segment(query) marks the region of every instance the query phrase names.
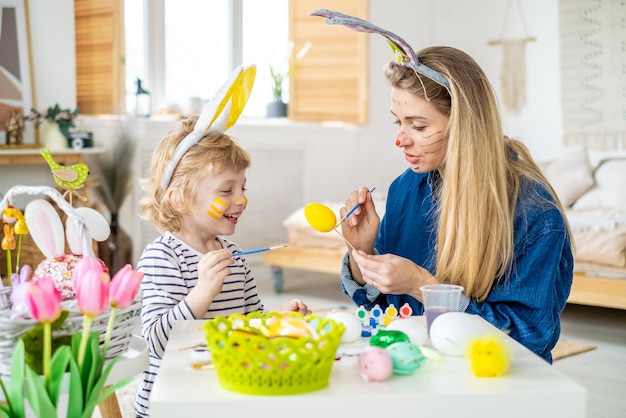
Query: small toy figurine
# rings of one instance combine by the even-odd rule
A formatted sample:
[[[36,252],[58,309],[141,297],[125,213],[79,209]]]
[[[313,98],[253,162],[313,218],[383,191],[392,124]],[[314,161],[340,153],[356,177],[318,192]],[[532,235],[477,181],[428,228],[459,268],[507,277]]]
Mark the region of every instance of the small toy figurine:
[[[87,165],[82,163],[66,166],[57,163],[54,159],[49,149],[46,149],[40,152],[47,162],[51,169],[55,182],[66,191],[63,195],[64,198],[68,193],[70,194],[69,199],[71,205],[72,201],[72,194],[76,194],[82,201],[87,200],[76,191],[76,189],[82,188],[89,174],[89,170]]]
[[[508,369],[510,361],[508,349],[496,336],[486,336],[475,340],[469,344],[467,351],[467,356],[469,360],[471,369],[476,377],[499,377],[505,374]]]
[[[6,145],[19,145],[23,144],[24,121],[19,111],[13,110],[9,112],[5,127],[6,137]]]

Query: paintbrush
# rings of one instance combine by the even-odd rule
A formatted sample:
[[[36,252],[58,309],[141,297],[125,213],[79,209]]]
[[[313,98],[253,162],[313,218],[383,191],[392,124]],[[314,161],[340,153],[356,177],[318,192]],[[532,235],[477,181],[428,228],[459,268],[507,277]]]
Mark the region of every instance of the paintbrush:
[[[341,218],[335,226],[335,228],[339,226],[343,222],[362,204],[358,203],[357,203],[348,211],[345,216]],[[375,187],[370,190],[370,193],[373,193],[375,191],[376,187]]]
[[[278,249],[284,248],[288,245],[281,245],[277,246],[267,247],[250,250],[238,252],[233,253],[233,257],[243,256],[244,255],[257,253]]]

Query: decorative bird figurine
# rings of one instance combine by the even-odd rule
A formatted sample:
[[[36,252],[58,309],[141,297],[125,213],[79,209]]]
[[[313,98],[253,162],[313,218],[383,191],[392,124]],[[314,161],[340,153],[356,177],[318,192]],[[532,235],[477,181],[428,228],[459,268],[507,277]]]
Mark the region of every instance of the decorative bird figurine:
[[[55,181],[60,187],[67,191],[63,194],[64,198],[68,193],[70,194],[69,199],[71,205],[72,201],[72,195],[75,194],[82,200],[87,200],[77,192],[76,189],[82,188],[89,174],[89,170],[87,165],[83,163],[74,164],[69,166],[63,166],[55,161],[49,149],[45,149],[40,152],[50,167]]]
[[[467,356],[471,367],[476,377],[485,377],[489,378],[503,376],[508,369],[510,362],[510,354],[508,349],[502,341],[495,336],[487,335],[487,336],[475,339],[468,345],[467,352]]]

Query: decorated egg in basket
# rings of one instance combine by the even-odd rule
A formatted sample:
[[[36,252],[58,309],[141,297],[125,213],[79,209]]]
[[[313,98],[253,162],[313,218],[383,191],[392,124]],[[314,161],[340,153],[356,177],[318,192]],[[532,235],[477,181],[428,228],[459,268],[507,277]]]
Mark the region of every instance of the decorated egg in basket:
[[[73,300],[76,296],[72,284],[72,275],[76,266],[82,259],[82,255],[72,254],[66,254],[52,259],[47,259],[41,262],[37,267],[33,276],[33,280],[37,280],[44,275],[51,275],[55,283],[56,288],[61,292],[62,301]],[[99,259],[105,272],[108,273],[108,268],[103,261]]]

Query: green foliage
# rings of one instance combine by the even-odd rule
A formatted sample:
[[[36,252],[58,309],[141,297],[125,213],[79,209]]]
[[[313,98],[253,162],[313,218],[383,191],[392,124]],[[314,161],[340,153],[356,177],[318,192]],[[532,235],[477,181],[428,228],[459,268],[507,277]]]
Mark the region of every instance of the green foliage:
[[[24,354],[24,343],[20,340],[16,345],[13,354],[11,366],[11,384],[9,388],[5,387],[4,381],[0,378],[0,383],[7,405],[5,406],[0,403],[0,416],[4,418],[25,418],[24,393],[24,375],[25,371]]]
[[[105,354],[100,351],[99,332],[91,332],[88,337],[87,348],[82,369],[78,365],[77,358],[82,333],[77,332],[72,336],[71,345],[63,345],[56,349],[51,360],[49,377],[42,377],[25,362],[25,341],[21,339],[17,341],[12,358],[11,377],[10,387],[6,387],[2,378],[0,384],[7,406],[0,404],[0,418],[25,418],[25,395],[36,416],[40,418],[58,417],[57,407],[64,384],[69,378],[67,418],[90,418],[95,408],[114,392],[130,382],[132,378],[123,379],[104,389],[107,379],[120,356],[105,364]],[[60,327],[65,319],[55,326]]]
[[[21,339],[25,342],[25,362],[34,372],[40,375],[43,374],[43,346],[44,342],[43,333],[44,326],[40,323],[22,335]],[[51,353],[54,354],[59,347],[70,345],[72,336],[68,335],[62,335],[52,338],[52,348]],[[69,311],[64,310],[56,321],[51,324],[52,331],[60,329],[69,315]]]
[[[283,83],[285,79],[286,74],[276,69],[270,65],[269,68],[271,77],[273,81],[273,85],[272,89],[274,101],[283,101]]]
[[[58,103],[48,108],[44,114],[31,107],[31,115],[26,119],[32,120],[36,128],[42,123],[44,119],[51,123],[57,123],[62,134],[67,138],[69,138],[69,129],[75,126],[74,120],[79,113],[78,107],[74,110],[69,109],[62,109]]]

